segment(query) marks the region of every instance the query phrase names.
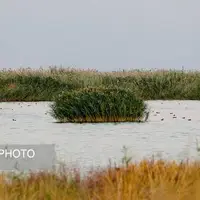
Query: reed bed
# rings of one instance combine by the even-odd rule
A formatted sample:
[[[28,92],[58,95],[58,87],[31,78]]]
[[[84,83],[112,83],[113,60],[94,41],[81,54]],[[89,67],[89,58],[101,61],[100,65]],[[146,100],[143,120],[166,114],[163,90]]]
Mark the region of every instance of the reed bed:
[[[126,122],[141,121],[147,109],[147,105],[145,104],[143,100],[137,98],[132,91],[128,90],[121,89],[115,88],[86,88],[80,90],[69,92],[64,92],[54,99],[54,103],[51,105],[52,113],[51,111],[52,116],[56,118],[60,122],[73,122],[84,123],[88,122],[92,123],[103,122]]]
[[[127,167],[110,167],[101,170],[91,171],[81,179],[80,174],[78,170],[74,170],[74,172],[66,173],[68,172],[57,173],[49,172],[33,173],[26,177],[18,177],[10,178],[8,182],[5,175],[1,175],[0,180],[0,199],[5,200],[62,200],[131,200],[192,200],[200,199],[200,164],[196,162],[190,163],[189,162],[177,163],[174,161],[167,162],[162,160],[144,160],[139,163],[131,164]]]
[[[82,89],[88,87],[118,87],[132,90],[138,98],[142,98],[144,100],[200,100],[200,72],[196,71],[187,71],[179,70],[181,71],[167,70],[141,70],[105,72],[99,72],[95,69],[91,70],[82,70],[71,68],[61,68],[51,67],[46,69],[36,69],[34,70],[29,68],[25,69],[11,70],[4,70],[0,71],[0,101],[52,101],[54,97],[63,91],[72,91]]]

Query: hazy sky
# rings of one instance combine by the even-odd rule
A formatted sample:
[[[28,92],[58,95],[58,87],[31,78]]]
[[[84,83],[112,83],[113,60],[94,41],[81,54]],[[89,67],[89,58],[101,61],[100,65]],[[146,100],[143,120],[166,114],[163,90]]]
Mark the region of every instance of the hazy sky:
[[[119,69],[142,68],[181,68],[184,64],[185,68],[200,69],[200,4],[200,0],[0,0],[0,68],[9,67],[36,67],[52,65],[74,66],[78,68],[95,68],[99,70],[107,71]]]

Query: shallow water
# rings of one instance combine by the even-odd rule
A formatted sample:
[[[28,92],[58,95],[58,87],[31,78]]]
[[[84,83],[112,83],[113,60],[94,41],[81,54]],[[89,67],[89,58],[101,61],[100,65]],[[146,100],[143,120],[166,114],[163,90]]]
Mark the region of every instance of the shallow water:
[[[50,102],[30,103],[19,102],[11,103],[0,103],[0,116],[1,144],[56,144],[56,150],[59,159],[63,159],[68,163],[73,164],[86,168],[93,166],[104,166],[108,164],[109,159],[118,163],[120,162],[123,155],[121,151],[123,144],[129,148],[130,155],[133,156],[133,160],[137,160],[146,157],[154,155],[167,159],[180,159],[189,158],[194,159],[199,158],[196,149],[196,140],[200,135],[200,101],[147,101],[151,111],[148,122],[144,123],[98,124],[63,124],[55,123],[55,120],[48,114]],[[172,118],[174,114],[176,118]]]

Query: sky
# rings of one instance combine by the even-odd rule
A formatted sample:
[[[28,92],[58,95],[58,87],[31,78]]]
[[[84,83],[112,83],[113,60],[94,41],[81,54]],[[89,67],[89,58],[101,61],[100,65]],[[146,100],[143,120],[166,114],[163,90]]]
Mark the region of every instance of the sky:
[[[200,0],[28,0],[0,0],[0,68],[8,68],[29,67],[34,68],[51,66],[54,65],[66,67],[74,67],[84,69],[96,69],[100,71],[110,71],[122,69],[149,69],[154,68],[181,69],[183,65],[186,69],[200,69],[200,11]]]

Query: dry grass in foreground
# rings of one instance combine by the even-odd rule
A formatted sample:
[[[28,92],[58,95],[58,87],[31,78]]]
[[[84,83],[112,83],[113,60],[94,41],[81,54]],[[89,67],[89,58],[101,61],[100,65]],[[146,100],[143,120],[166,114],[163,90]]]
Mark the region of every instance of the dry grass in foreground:
[[[130,165],[125,168],[110,168],[100,171],[92,172],[82,179],[80,179],[80,175],[77,171],[72,174],[49,174],[47,173],[33,174],[26,178],[15,178],[12,182],[8,183],[5,182],[5,176],[2,175],[0,181],[0,199],[3,200],[13,199],[26,200],[92,200],[158,200],[191,200],[200,199],[200,163],[184,163],[178,164],[174,162],[158,161],[150,161],[144,160],[139,163]]]

